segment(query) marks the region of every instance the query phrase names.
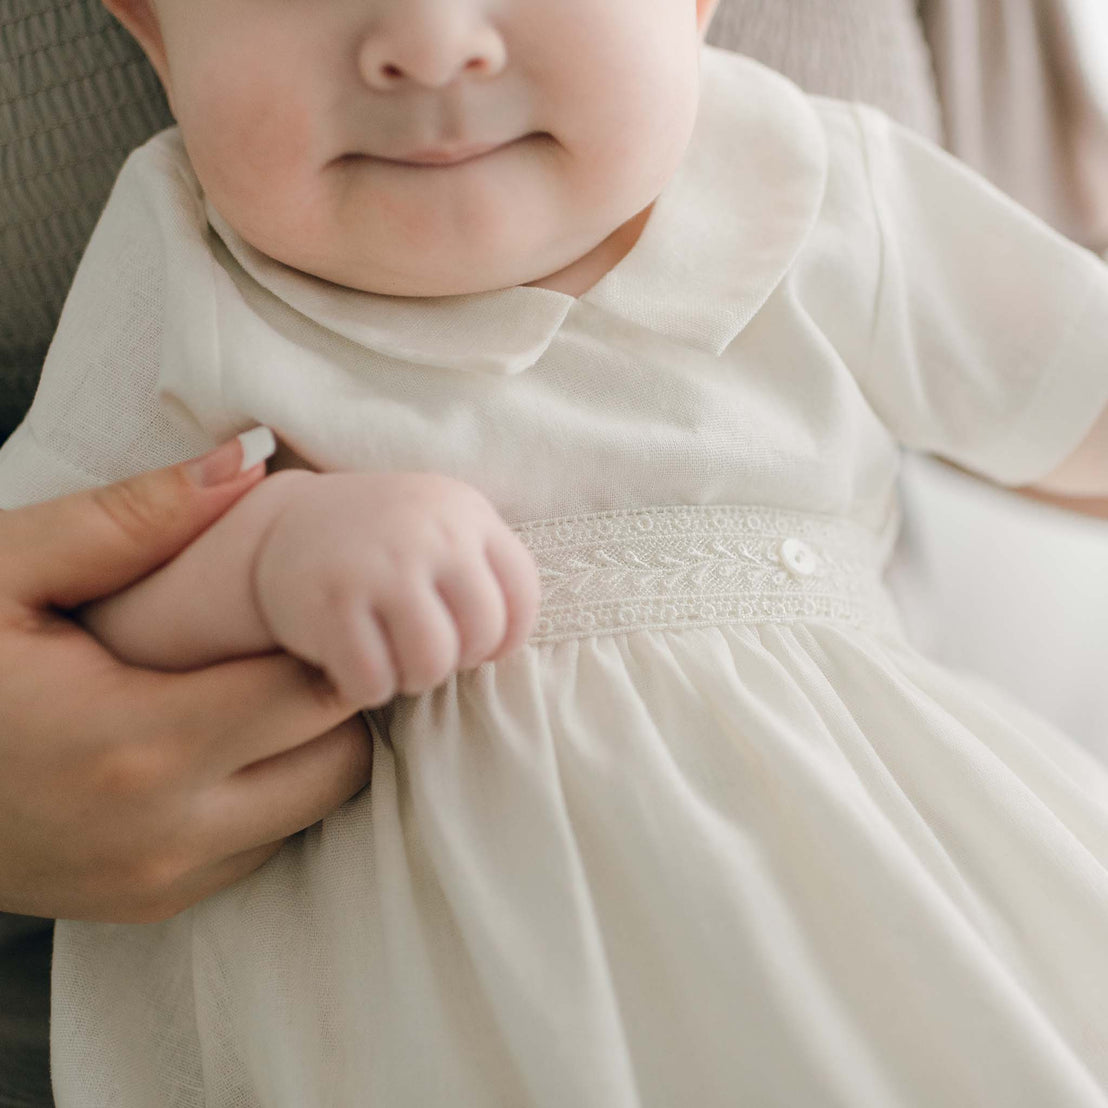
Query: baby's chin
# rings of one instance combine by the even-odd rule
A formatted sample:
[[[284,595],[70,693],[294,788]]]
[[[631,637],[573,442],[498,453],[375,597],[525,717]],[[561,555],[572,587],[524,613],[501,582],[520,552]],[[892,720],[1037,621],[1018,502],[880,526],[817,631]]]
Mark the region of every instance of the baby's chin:
[[[326,272],[316,272],[314,275],[342,287],[378,295],[413,298],[430,298],[476,294],[503,289],[519,283],[492,275],[475,272],[463,278],[450,274],[407,272],[403,273],[350,271],[345,268]]]
[[[467,258],[465,264],[448,265],[440,258],[430,260],[422,267],[408,263],[402,268],[363,258],[310,258],[285,256],[277,259],[287,265],[338,286],[379,295],[414,298],[430,298],[479,294],[524,285],[541,283],[544,278],[563,267],[556,263],[536,264],[534,258]]]
[[[559,203],[473,204],[462,214],[432,207],[429,212],[414,204],[403,207],[386,198],[353,207],[329,203],[327,196],[305,189],[281,198],[280,204],[251,203],[252,197],[213,197],[211,202],[243,239],[261,253],[289,267],[341,287],[386,296],[424,298],[470,295],[535,284],[566,269],[594,251],[621,222],[622,211],[576,212]]]

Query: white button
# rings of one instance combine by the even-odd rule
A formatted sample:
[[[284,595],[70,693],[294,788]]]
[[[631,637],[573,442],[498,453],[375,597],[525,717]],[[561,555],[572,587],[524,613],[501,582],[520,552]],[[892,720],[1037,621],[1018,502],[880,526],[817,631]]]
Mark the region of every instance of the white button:
[[[786,568],[795,576],[809,576],[816,572],[818,565],[818,558],[812,548],[802,541],[794,538],[790,538],[783,541],[780,548],[780,557]]]

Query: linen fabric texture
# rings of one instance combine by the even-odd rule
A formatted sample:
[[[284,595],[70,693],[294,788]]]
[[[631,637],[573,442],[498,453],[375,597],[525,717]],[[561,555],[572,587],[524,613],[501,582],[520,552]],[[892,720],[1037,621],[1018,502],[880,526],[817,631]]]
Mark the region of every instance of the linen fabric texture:
[[[0,453],[0,505],[10,507],[180,459],[260,421],[274,428],[289,452],[316,469],[444,471],[479,487],[534,548],[549,587],[535,637],[519,653],[372,714],[375,764],[371,788],[287,847],[255,875],[164,924],[136,927],[60,922],[55,949],[53,1063],[59,1105],[234,1108],[314,1104],[632,1106],[820,1103],[862,1106],[1108,1104],[1108,785],[1103,768],[1006,697],[920,658],[872,593],[895,521],[899,445],[934,451],[1006,484],[1044,476],[1082,440],[1108,396],[1108,279],[1102,266],[935,149],[869,110],[809,97],[755,63],[705,48],[702,109],[690,148],[631,253],[580,299],[533,287],[433,300],[401,300],[337,289],[259,256],[206,206],[175,130],[159,135],[128,160],[82,264],[30,415]]]

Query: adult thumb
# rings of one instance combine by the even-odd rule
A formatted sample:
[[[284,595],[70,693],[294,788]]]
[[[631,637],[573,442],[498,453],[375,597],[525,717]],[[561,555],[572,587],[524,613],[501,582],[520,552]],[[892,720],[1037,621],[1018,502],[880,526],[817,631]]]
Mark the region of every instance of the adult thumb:
[[[22,508],[0,512],[0,599],[29,609],[70,608],[110,594],[138,580],[183,549],[264,476],[264,460],[273,453],[276,444],[269,429],[258,426],[193,461],[141,474],[120,482]]]

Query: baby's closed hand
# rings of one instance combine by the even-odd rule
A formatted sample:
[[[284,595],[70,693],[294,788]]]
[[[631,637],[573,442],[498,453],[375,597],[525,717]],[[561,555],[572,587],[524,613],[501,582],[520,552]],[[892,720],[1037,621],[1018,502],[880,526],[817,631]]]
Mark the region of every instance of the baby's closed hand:
[[[528,551],[481,493],[460,481],[436,474],[288,474],[284,505],[266,532],[254,564],[254,585],[258,610],[278,645],[324,670],[346,699],[367,707],[380,706],[398,693],[415,694],[434,688],[452,674],[504,656],[526,641],[538,609],[540,593],[537,571]]]

